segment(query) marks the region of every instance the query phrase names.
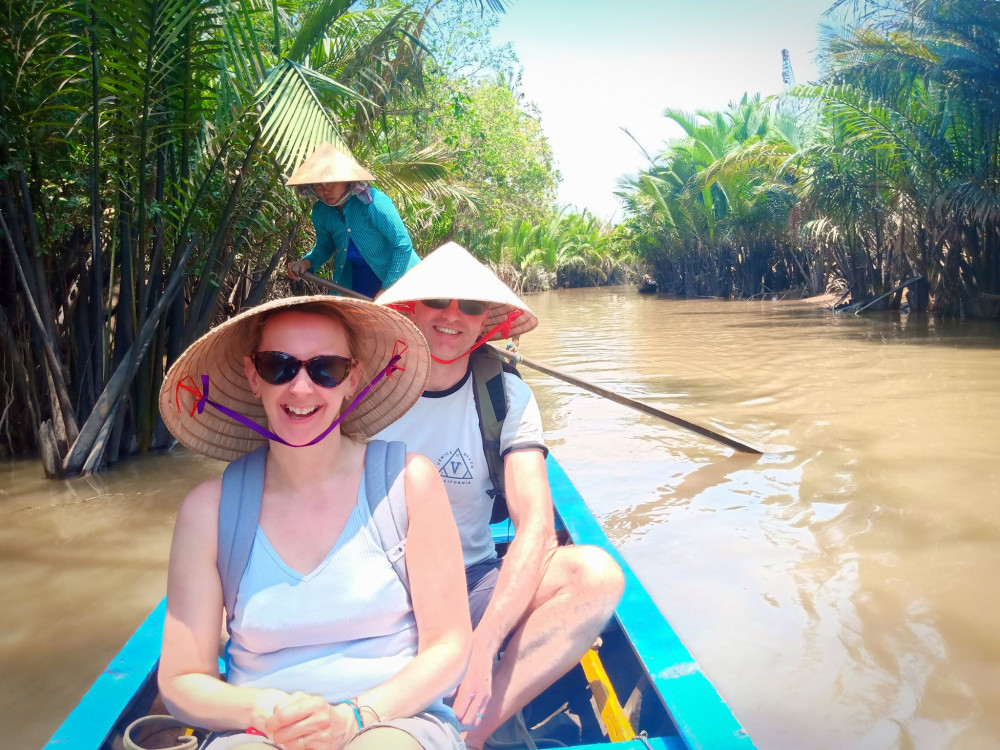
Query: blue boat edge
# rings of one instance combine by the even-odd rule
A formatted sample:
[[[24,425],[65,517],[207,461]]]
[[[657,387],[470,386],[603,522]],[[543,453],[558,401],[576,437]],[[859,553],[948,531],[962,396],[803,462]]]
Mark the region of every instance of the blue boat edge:
[[[615,744],[623,750],[668,749],[751,750],[755,745],[713,685],[708,680],[625,560],[610,542],[563,469],[550,452],[546,464],[557,517],[574,543],[597,546],[608,552],[621,567],[625,578],[625,591],[614,615],[638,659],[644,666],[678,732],[678,737],[650,737]],[[102,672],[46,744],[43,750],[100,750],[122,718],[126,715],[157,668],[166,606],[165,596]],[[577,746],[576,750],[596,750],[607,745]],[[494,528],[494,537],[505,536],[505,529]]]
[[[609,553],[620,566],[625,577],[625,590],[614,614],[640,662],[644,665],[671,718],[688,749],[747,750],[754,747],[752,740],[716,689],[704,674],[628,564],[609,540],[562,467],[550,454],[547,463],[548,476],[555,508],[573,542],[600,547]]]

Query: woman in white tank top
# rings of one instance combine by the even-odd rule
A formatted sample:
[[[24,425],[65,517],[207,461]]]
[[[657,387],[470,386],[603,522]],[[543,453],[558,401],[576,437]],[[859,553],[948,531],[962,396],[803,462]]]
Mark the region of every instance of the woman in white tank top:
[[[268,444],[257,528],[232,612],[228,683],[218,673],[219,614],[224,610],[218,535],[222,480],[203,482],[186,497],[178,514],[170,555],[167,608],[158,683],[172,715],[218,733],[208,744],[213,750],[246,745],[301,750],[384,748],[450,750],[463,747],[453,713],[440,700],[460,682],[471,650],[471,635],[460,542],[441,479],[432,464],[420,455],[406,454],[405,493],[409,525],[405,549],[408,592],[379,543],[363,487],[366,439],[406,411],[422,393],[430,362],[422,336],[402,315],[369,303],[325,296],[272,301],[222,324],[190,347],[170,370],[160,393],[161,412],[172,433],[190,449],[229,461],[259,445]]]

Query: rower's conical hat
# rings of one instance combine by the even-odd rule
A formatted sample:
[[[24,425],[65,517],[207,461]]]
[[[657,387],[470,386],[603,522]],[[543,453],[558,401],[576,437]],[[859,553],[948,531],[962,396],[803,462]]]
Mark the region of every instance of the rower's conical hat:
[[[330,143],[323,143],[315,149],[311,155],[297,167],[287,182],[286,186],[305,185],[336,182],[375,181],[374,176],[360,165],[350,154]]]
[[[487,331],[504,320],[514,308],[522,312],[512,321],[509,336],[518,336],[534,329],[538,323],[538,319],[526,304],[490,270],[456,242],[448,242],[432,252],[378,297],[378,304],[390,305],[427,299],[467,299],[489,302],[489,309],[486,325]],[[502,339],[506,336],[499,330],[490,340]]]

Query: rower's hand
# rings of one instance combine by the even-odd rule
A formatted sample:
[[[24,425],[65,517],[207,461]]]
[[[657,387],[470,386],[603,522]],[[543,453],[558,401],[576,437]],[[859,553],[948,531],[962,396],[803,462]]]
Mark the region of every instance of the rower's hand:
[[[296,281],[300,280],[302,274],[311,269],[311,262],[306,259],[297,259],[289,262],[286,266],[286,273],[289,278]]]

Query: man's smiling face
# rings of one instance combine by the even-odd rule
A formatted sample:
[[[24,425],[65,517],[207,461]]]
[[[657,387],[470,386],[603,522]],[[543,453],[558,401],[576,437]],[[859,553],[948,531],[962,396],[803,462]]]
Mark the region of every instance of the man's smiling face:
[[[449,305],[443,309],[436,309],[428,306],[419,301],[415,303],[413,321],[425,336],[432,354],[439,359],[448,360],[459,357],[469,351],[476,343],[482,333],[487,315],[486,311],[479,315],[469,315],[461,312],[456,300],[451,300]]]

